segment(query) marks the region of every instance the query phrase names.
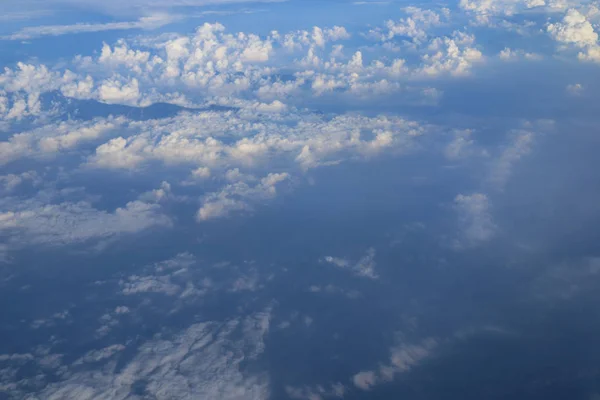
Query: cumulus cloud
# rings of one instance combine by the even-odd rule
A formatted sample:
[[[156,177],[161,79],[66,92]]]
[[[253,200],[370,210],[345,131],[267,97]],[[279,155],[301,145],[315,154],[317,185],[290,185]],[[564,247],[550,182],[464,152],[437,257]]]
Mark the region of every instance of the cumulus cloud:
[[[18,187],[22,184],[28,182],[33,185],[37,185],[41,183],[41,178],[36,171],[28,171],[18,174],[14,174],[0,175],[0,193],[7,194],[12,192]]]
[[[584,86],[582,84],[578,83],[573,83],[575,84],[571,84],[567,85],[566,90],[568,94],[576,96],[581,94],[584,90]]]
[[[87,142],[95,140],[123,125],[125,121],[123,118],[110,118],[106,119],[100,119],[83,122],[70,121],[51,124],[29,131],[21,132],[13,135],[5,141],[0,142],[0,165],[5,164],[23,157],[38,157],[51,156],[77,148],[78,146]]]
[[[192,399],[205,398],[265,400],[269,397],[269,376],[254,367],[252,373],[246,369],[264,350],[264,341],[270,325],[271,310],[268,308],[242,318],[234,318],[225,322],[211,321],[194,324],[177,333],[148,340],[135,349],[133,356],[120,366],[120,353],[128,349],[127,345],[117,344],[91,351],[71,364],[62,364],[58,358],[54,372],[59,378],[39,389],[33,396],[46,399],[84,399],[101,398],[124,399],[136,396],[142,383],[145,394],[154,398],[165,398]],[[10,392],[20,397],[24,393],[14,386]],[[95,368],[95,364],[100,362],[104,365],[102,369]]]
[[[506,184],[511,174],[515,164],[523,157],[530,153],[535,135],[529,131],[515,131],[511,142],[505,147],[497,159],[492,164],[490,174],[488,179],[494,186],[497,190],[502,190]]]
[[[422,42],[428,37],[430,29],[437,26],[441,25],[448,16],[450,11],[447,9],[442,9],[441,13],[433,10],[426,10],[416,7],[411,6],[403,9],[409,16],[398,21],[389,20],[386,24],[384,28],[377,28],[370,31],[368,35],[382,41],[388,41],[398,37],[405,37],[417,42]]]
[[[584,15],[575,9],[569,9],[562,22],[551,24],[548,25],[547,30],[555,40],[564,43],[573,44],[579,47],[583,47],[597,44],[598,39],[598,35],[591,24]]]
[[[167,13],[172,10],[183,7],[199,7],[225,5],[231,5],[247,3],[265,3],[283,1],[281,0],[132,0],[125,3],[115,0],[108,0],[101,2],[90,0],[52,0],[46,1],[41,4],[34,0],[25,0],[20,4],[19,11],[28,13],[36,11],[50,14],[54,13],[58,10],[68,7],[83,8],[119,17],[135,15],[141,15]]]
[[[156,226],[166,227],[171,226],[171,220],[161,213],[159,206],[138,201],[130,202],[112,212],[102,211],[94,208],[90,203],[84,201],[76,203],[44,204],[26,203],[12,210],[7,210],[0,213],[0,233],[12,235],[12,245],[19,246],[29,244],[62,245],[86,242],[93,239],[106,239],[122,234],[130,234]]]
[[[479,148],[476,144],[474,139],[472,139],[473,131],[469,129],[465,130],[455,130],[453,133],[453,138],[446,146],[444,150],[444,155],[450,160],[458,160],[473,156],[479,156],[484,157],[488,156],[487,150]]]
[[[468,74],[473,64],[484,60],[483,54],[477,48],[473,47],[475,40],[474,36],[463,32],[455,31],[451,37],[439,37],[432,39],[428,47],[429,53],[422,56],[423,64],[416,73],[426,76],[436,76],[445,73],[456,76],[463,76]]]
[[[508,17],[528,9],[539,7],[543,7],[547,5],[545,0],[498,0],[494,1],[484,0],[462,0],[458,3],[460,8],[475,17],[475,25],[495,26],[496,19]],[[548,6],[552,7],[556,2],[549,1]]]
[[[256,202],[274,197],[277,192],[276,186],[281,182],[287,180],[290,176],[286,173],[272,173],[261,179],[259,183],[252,187],[245,182],[239,182],[225,186],[220,192],[212,193],[205,196],[203,200],[203,204],[197,212],[197,220],[202,221],[229,216],[233,211],[247,210],[251,209],[251,204]]]

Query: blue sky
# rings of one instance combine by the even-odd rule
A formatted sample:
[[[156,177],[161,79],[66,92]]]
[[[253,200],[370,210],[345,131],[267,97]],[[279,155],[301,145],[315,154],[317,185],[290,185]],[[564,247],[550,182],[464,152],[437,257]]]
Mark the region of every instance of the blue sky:
[[[346,1],[136,0],[132,1],[30,0],[2,5],[0,34],[0,307],[6,314],[0,328],[0,399],[246,399],[529,398],[597,398],[597,283],[599,262],[598,109],[600,54],[600,3],[593,1],[553,0],[463,0],[456,2]]]

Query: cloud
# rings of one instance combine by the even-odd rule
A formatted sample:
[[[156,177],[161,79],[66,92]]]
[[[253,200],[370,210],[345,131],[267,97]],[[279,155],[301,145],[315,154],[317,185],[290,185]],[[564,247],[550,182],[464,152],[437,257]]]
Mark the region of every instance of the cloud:
[[[579,47],[583,47],[595,45],[598,40],[598,35],[591,24],[586,18],[585,16],[575,9],[569,9],[563,19],[562,23],[549,24],[546,29],[554,39],[562,43],[573,44]]]
[[[307,386],[300,387],[286,386],[285,389],[286,393],[291,399],[308,400],[320,400],[328,398],[343,398],[347,388],[342,384],[338,382],[338,383],[327,385],[328,386],[318,385],[313,387]]]
[[[37,204],[33,202],[22,204],[16,209],[0,212],[0,233],[11,235],[11,245],[19,247],[28,244],[40,244],[54,246],[87,242],[91,240],[105,239],[124,234],[131,234],[154,227],[168,227],[172,224],[171,220],[160,212],[159,206],[138,201],[129,202],[123,207],[112,212],[102,211],[94,208],[90,203],[82,201],[77,203],[66,202],[58,204]]]
[[[34,187],[41,183],[41,179],[37,172],[32,170],[33,171],[28,171],[18,174],[14,174],[0,175],[0,193],[7,194],[12,192],[21,185],[26,182],[30,182]]]
[[[472,46],[475,41],[475,37],[463,32],[455,31],[451,37],[439,37],[432,39],[428,47],[429,53],[422,56],[423,64],[417,71],[417,74],[423,76],[435,76],[446,73],[455,76],[463,76],[469,74],[471,68],[474,63],[482,62],[484,59],[483,54],[479,50]]]
[[[540,7],[545,7],[546,5],[551,9],[557,2],[551,1],[547,4],[545,0],[497,0],[493,1],[487,0],[460,0],[459,5],[460,9],[476,17],[473,24],[493,27],[496,26],[496,20],[512,16],[525,10]]]
[[[37,9],[41,9],[47,12],[55,12],[67,8],[84,9],[116,16],[144,16],[148,14],[166,13],[173,9],[185,7],[189,8],[209,6],[230,5],[249,3],[272,3],[286,0],[131,0],[125,3],[117,0],[107,0],[100,2],[89,0],[48,0],[41,2],[38,0],[25,0],[19,4],[19,9],[27,11]]]
[[[356,299],[361,297],[361,293],[357,291],[353,290],[349,290],[330,284],[323,286],[315,285],[311,285],[308,290],[312,293],[317,293],[334,294],[332,295],[340,294],[347,297],[351,299]]]
[[[129,104],[136,105],[140,97],[139,84],[137,79],[133,78],[131,81],[123,82],[116,79],[104,80],[98,90],[100,100],[109,104]]]
[[[74,362],[74,365],[82,364],[87,363],[95,363],[112,357],[116,354],[126,349],[125,345],[118,344],[114,345],[108,346],[102,349],[96,350],[92,350],[88,352],[82,357]]]
[[[386,24],[384,28],[377,28],[369,31],[368,36],[375,38],[381,41],[389,41],[397,37],[406,37],[416,42],[422,42],[427,39],[430,29],[443,24],[443,18],[448,18],[449,14],[449,9],[442,9],[442,15],[434,10],[424,10],[420,8],[411,6],[403,9],[409,16],[398,21],[389,20]]]
[[[140,133],[125,137],[115,138],[99,146],[88,162],[91,167],[115,169],[132,169],[154,160],[170,165],[189,164],[211,169],[213,174],[218,167],[250,167],[259,165],[271,156],[285,158],[304,169],[313,168],[346,158],[370,157],[388,149],[409,147],[412,139],[421,135],[424,130],[418,124],[395,117],[389,118],[384,116],[371,118],[348,114],[329,118],[312,114],[290,112],[280,115],[249,110],[237,112],[203,112],[192,114],[181,114],[173,118],[142,122],[130,127],[141,129]],[[368,140],[361,137],[361,132],[372,132],[372,138]]]
[[[156,29],[174,22],[183,17],[179,16],[166,14],[156,14],[149,16],[141,17],[136,21],[101,23],[81,23],[70,25],[53,25],[26,27],[12,34],[0,37],[0,39],[7,40],[29,40],[45,36],[57,36],[69,34],[75,34],[106,31],[113,30],[148,29]]]
[[[255,400],[266,400],[269,396],[269,376],[253,367],[252,363],[264,350],[264,341],[270,325],[271,311],[267,308],[244,317],[231,319],[227,321],[209,321],[192,325],[175,334],[164,334],[142,343],[128,360],[121,359],[120,354],[129,349],[129,345],[116,344],[89,352],[71,364],[61,364],[60,358],[52,375],[59,377],[40,389],[33,395],[46,399],[74,400],[104,398],[123,399],[138,396],[139,386],[143,385],[145,395],[155,398],[175,397],[181,399],[217,398],[227,400],[242,399]],[[24,393],[13,387],[12,393],[19,397]],[[104,365],[100,370],[94,366],[100,362]]]
[[[171,296],[178,294],[181,290],[181,289],[178,285],[171,283],[169,276],[140,276],[134,275],[129,277],[121,283],[122,289],[122,293],[125,295],[130,295],[142,293],[162,293],[166,295]]]
[[[340,258],[329,256],[324,257],[322,261],[331,264],[340,269],[347,269],[353,272],[356,276],[375,280],[379,278],[379,277],[375,270],[376,264],[374,259],[376,253],[374,248],[369,248],[367,251],[365,256],[361,258],[358,262],[352,263],[347,260]]]
[[[522,59],[530,60],[535,61],[543,60],[543,56],[535,53],[530,53],[520,49],[516,50],[511,49],[506,46],[499,54],[499,58],[504,61],[514,61]]]
[[[584,14],[576,9],[572,8],[567,11],[562,22],[551,23],[547,25],[547,32],[559,43],[568,45],[572,45],[583,50],[578,53],[578,58],[583,61],[600,62],[600,46],[598,43],[598,35],[593,26]]]
[[[204,196],[203,203],[197,213],[197,219],[199,222],[211,219],[226,217],[235,211],[247,210],[251,209],[251,203],[256,202],[274,197],[277,192],[276,186],[281,182],[287,180],[290,176],[286,173],[271,173],[261,179],[259,183],[252,188],[245,182],[239,182],[225,186],[220,192],[212,193]]]
[[[353,376],[353,382],[355,386],[363,390],[368,390],[377,383],[377,374],[373,371],[362,371]]]
[[[33,130],[18,133],[12,136],[6,141],[0,142],[0,165],[8,163],[24,157],[49,157],[54,156],[59,153],[70,151],[87,142],[93,141],[111,132],[117,128],[124,125],[125,121],[123,118],[110,118],[106,119],[97,119],[84,122],[72,121],[60,122],[53,124],[49,124]]]
[[[370,390],[375,386],[382,383],[393,381],[396,375],[405,373],[409,371],[424,360],[430,357],[438,344],[437,340],[432,338],[428,338],[417,344],[400,344],[395,346],[390,349],[390,356],[389,363],[380,365],[378,370],[370,370],[362,371],[354,375],[352,379],[355,386],[363,390]]]
[[[525,156],[530,153],[532,144],[535,136],[532,132],[526,131],[514,131],[512,142],[507,145],[497,159],[493,162],[489,176],[489,180],[497,190],[502,190],[506,184],[512,172],[515,163]]]
[[[568,94],[575,96],[582,94],[583,90],[584,92],[584,87],[583,85],[579,83],[574,83],[576,84],[571,84],[567,85],[566,90]]]
[[[486,150],[480,149],[472,138],[473,134],[473,130],[467,129],[465,130],[455,130],[453,133],[453,140],[447,144],[444,150],[444,155],[450,160],[458,160],[473,156],[480,156],[484,157],[488,156],[488,152]]]
[[[462,230],[462,235],[468,244],[472,245],[490,240],[496,234],[496,226],[490,213],[490,205],[487,195],[480,193],[474,193],[469,195],[460,194],[455,197],[454,201],[456,209],[458,213]]]

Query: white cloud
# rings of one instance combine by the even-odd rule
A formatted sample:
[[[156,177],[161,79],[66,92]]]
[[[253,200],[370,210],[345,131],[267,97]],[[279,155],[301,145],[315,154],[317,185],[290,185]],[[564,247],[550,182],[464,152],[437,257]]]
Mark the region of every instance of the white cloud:
[[[588,16],[593,17],[594,13],[589,13],[586,15],[574,8],[570,8],[565,15],[562,22],[548,24],[547,29],[548,33],[558,42],[565,45],[572,45],[583,50],[578,53],[578,59],[583,61],[600,62],[600,45],[598,42],[598,34],[595,30],[593,24],[588,20]]]
[[[483,54],[473,46],[476,37],[457,31],[450,37],[439,37],[432,39],[428,47],[429,53],[422,56],[423,64],[417,71],[417,74],[427,76],[436,76],[445,73],[456,76],[468,75],[473,64],[484,60]]]
[[[515,163],[525,156],[530,153],[533,140],[535,135],[531,132],[527,131],[514,131],[512,142],[507,145],[497,159],[493,162],[488,180],[494,185],[496,189],[502,190],[506,184],[512,172]]]
[[[343,295],[351,299],[356,299],[361,297],[361,293],[357,291],[353,290],[349,290],[330,284],[323,286],[315,285],[311,285],[308,290],[312,293],[322,293],[336,295]]]
[[[0,142],[0,165],[5,164],[23,157],[38,157],[51,156],[74,149],[84,143],[95,140],[111,132],[118,127],[123,126],[125,120],[122,118],[109,118],[105,119],[99,119],[83,122],[71,121],[61,122],[54,124],[49,124],[33,130],[14,134],[5,141]]]
[[[478,148],[473,139],[472,140],[473,131],[469,129],[464,130],[455,130],[453,133],[453,140],[444,148],[444,155],[450,160],[459,160],[467,157],[476,156],[488,156],[487,151]]]
[[[581,94],[584,90],[584,89],[583,85],[579,83],[574,83],[576,84],[571,84],[567,85],[566,90],[568,94],[576,96]]]
[[[73,34],[97,32],[112,30],[149,29],[156,29],[181,19],[181,16],[165,14],[157,14],[149,16],[141,17],[136,21],[101,23],[81,23],[70,25],[53,25],[26,27],[12,34],[0,37],[0,39],[7,40],[28,40],[46,36],[57,36],[69,34]]]
[[[373,370],[361,371],[353,376],[353,382],[355,386],[363,390],[369,390],[379,384],[392,381],[396,375],[408,372],[414,367],[429,357],[438,345],[438,341],[432,338],[428,338],[417,344],[406,344],[402,343],[391,348],[389,363],[381,365],[378,370]]]
[[[197,220],[202,221],[229,216],[232,212],[251,209],[251,203],[256,202],[274,197],[277,192],[276,186],[281,182],[287,180],[290,176],[286,173],[270,173],[253,187],[242,181],[225,186],[220,192],[212,193],[204,196],[203,203],[197,213]]]
[[[363,390],[368,390],[377,383],[377,374],[373,371],[362,371],[353,376],[353,382],[355,386]]]
[[[87,363],[94,363],[105,360],[112,357],[116,354],[126,349],[125,345],[117,344],[115,345],[108,346],[102,349],[96,350],[92,350],[88,352],[82,357],[74,362],[74,365],[82,364]]]
[[[378,275],[375,270],[376,264],[374,259],[376,253],[374,248],[369,248],[367,251],[365,256],[355,263],[352,263],[347,260],[340,258],[329,256],[324,257],[323,261],[333,265],[338,268],[343,269],[348,269],[353,272],[357,276],[372,279],[378,279]]]
[[[27,202],[19,205],[17,209],[0,212],[0,232],[11,235],[11,245],[16,246],[22,246],[28,244],[60,245],[86,242],[93,239],[106,239],[122,234],[130,234],[154,227],[166,227],[171,226],[171,221],[167,216],[162,215],[158,206],[137,201],[127,203],[124,207],[111,212],[102,211],[94,208],[87,202],[51,204],[37,204],[33,202]]]
[[[345,386],[339,382],[337,383],[324,386],[322,385],[297,387],[289,386],[285,387],[286,394],[292,399],[307,400],[322,400],[328,398],[343,398],[346,391]]]
[[[136,396],[135,389],[140,382],[145,382],[145,394],[157,399],[176,398],[185,400],[200,399],[230,399],[265,400],[269,398],[269,376],[256,369],[251,372],[246,369],[264,350],[264,339],[269,330],[271,316],[269,308],[242,318],[233,318],[225,322],[217,321],[194,324],[174,335],[163,334],[140,345],[130,360],[119,366],[119,356],[128,346],[118,344],[97,350],[92,350],[79,360],[69,365],[60,365],[60,358],[53,374],[60,370],[59,379],[41,388],[34,396],[50,400],[74,400],[108,398],[122,400]],[[97,362],[102,362],[103,366],[100,370],[92,366]]]
[[[581,14],[577,9],[569,9],[563,19],[562,23],[549,24],[547,30],[554,39],[562,43],[573,44],[579,47],[591,46],[596,44],[598,40],[598,36],[590,22],[586,19],[585,15]]]
[[[540,60],[544,57],[539,54],[526,52],[520,49],[515,50],[505,47],[499,54],[499,58],[504,61],[514,61],[520,59],[532,60],[533,61]]]
[[[123,82],[115,78],[103,81],[98,90],[98,96],[100,100],[109,104],[129,104],[136,105],[140,97],[139,84],[138,80],[134,78],[130,81]]]
[[[289,112],[282,116],[276,113],[257,113],[251,110],[236,112],[205,112],[193,114],[181,114],[173,118],[130,124],[131,128],[141,129],[141,133],[113,139],[97,148],[96,154],[89,158],[89,165],[97,168],[132,169],[152,161],[161,161],[168,165],[189,164],[211,169],[214,174],[218,168],[246,167],[259,166],[270,157],[286,159],[304,169],[312,168],[349,158],[369,157],[389,149],[409,148],[412,139],[422,134],[423,130],[418,124],[395,117],[377,117],[371,118],[354,115],[341,115],[330,119],[312,114]],[[368,140],[361,139],[361,132],[372,132],[374,137]]]
[[[407,37],[418,43],[426,40],[430,29],[443,24],[443,19],[449,17],[449,9],[443,9],[441,14],[433,10],[424,10],[420,8],[411,6],[403,9],[409,16],[396,22],[391,20],[387,21],[385,29],[377,28],[370,31],[368,35],[382,41],[388,41],[393,39],[398,36],[401,37]]]
[[[121,282],[122,292],[125,295],[132,295],[142,293],[162,293],[166,295],[171,296],[178,294],[181,289],[178,285],[172,283],[169,276],[140,276],[134,275]]]
[[[117,314],[128,314],[130,311],[129,307],[125,306],[117,306],[114,312]]]
[[[495,26],[496,20],[512,16],[525,10],[533,8],[546,6],[546,0],[461,0],[459,3],[459,8],[476,17],[474,23],[478,25]]]
[[[112,16],[121,17],[141,16],[163,14],[182,7],[198,7],[241,4],[248,3],[271,3],[285,0],[130,0],[125,3],[117,0],[107,0],[100,2],[89,0],[46,0],[42,2],[35,0],[23,0],[19,5],[18,9],[23,13],[36,11],[50,14],[55,13],[59,10],[72,8],[79,9],[84,9],[94,12],[106,13]],[[192,14],[203,14],[202,12]]]
[[[462,235],[468,245],[472,245],[490,240],[495,234],[497,229],[490,212],[490,205],[487,195],[480,193],[474,193],[469,195],[459,194],[454,200],[455,206],[459,216],[460,223],[462,230]]]

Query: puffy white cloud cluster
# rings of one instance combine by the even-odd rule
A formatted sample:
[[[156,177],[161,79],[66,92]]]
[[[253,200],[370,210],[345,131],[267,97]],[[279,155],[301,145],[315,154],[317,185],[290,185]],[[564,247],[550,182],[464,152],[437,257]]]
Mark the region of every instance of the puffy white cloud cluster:
[[[397,37],[401,37],[408,38],[418,43],[425,41],[430,34],[430,29],[444,23],[449,17],[450,13],[449,9],[443,8],[440,12],[433,10],[425,10],[418,7],[409,6],[404,9],[408,16],[397,21],[390,20],[385,23],[385,28],[377,28],[369,31],[368,36],[373,37],[381,41],[389,41]]]
[[[343,398],[346,391],[346,387],[343,384],[338,382],[327,386],[321,385],[297,387],[286,385],[285,390],[290,399],[307,400],[321,400],[329,398]]]
[[[225,186],[221,191],[209,194],[204,197],[202,205],[197,213],[197,220],[201,221],[228,216],[231,212],[251,209],[250,202],[257,202],[271,198],[275,196],[277,192],[276,186],[290,177],[287,173],[271,173],[259,181],[255,186],[251,187],[245,182],[238,182]]]
[[[8,194],[12,192],[23,183],[28,182],[35,186],[41,183],[42,178],[38,174],[37,172],[32,170],[33,171],[28,171],[18,174],[14,174],[0,175],[0,193],[4,194]]]
[[[475,24],[490,26],[496,26],[497,20],[502,20],[506,18],[529,9],[541,7],[552,10],[562,7],[558,1],[532,0],[460,0],[459,7],[471,15],[475,17]]]
[[[15,204],[13,209],[0,211],[0,232],[4,235],[11,234],[11,244],[20,247],[27,244],[59,245],[85,242],[91,239],[108,239],[120,234],[134,233],[153,227],[169,227],[172,223],[168,217],[162,214],[159,206],[138,201],[129,202],[123,207],[118,208],[111,212],[96,209],[88,202],[46,204],[33,201],[27,201],[21,204]]]
[[[8,385],[2,389],[17,397],[32,400],[42,399],[65,400],[97,399],[101,398],[124,399],[136,398],[142,394],[158,399],[193,399],[204,398],[266,400],[269,396],[269,376],[258,370],[248,371],[247,367],[264,351],[264,341],[270,325],[271,309],[267,309],[225,321],[210,321],[193,324],[180,332],[170,335],[164,334],[148,340],[136,349],[132,358],[123,362],[122,355],[129,345],[116,344],[90,351],[70,364],[63,363],[60,357],[50,353],[42,360],[33,355],[17,355],[1,356],[16,362],[35,362],[41,367],[42,362],[48,365],[43,371],[59,378],[39,388],[40,379],[44,380],[44,374],[38,376],[38,389],[32,392],[31,386],[27,387],[27,381]]]
[[[98,85],[95,96],[101,101],[128,104],[147,104],[163,99],[160,94],[170,93],[177,98],[178,91],[198,93],[198,89],[202,89],[205,99],[247,95],[265,80],[270,81],[274,71],[272,59],[276,52],[293,52],[307,48],[324,48],[328,43],[346,39],[350,36],[343,27],[324,29],[315,26],[313,32],[301,31],[283,34],[274,31],[266,37],[240,32],[235,34],[227,33],[224,26],[218,23],[206,23],[198,27],[194,35],[171,37],[167,39],[158,38],[142,42],[144,49],[131,48],[127,42],[121,40],[113,46],[104,44],[99,58],[79,57],[77,62],[81,70],[106,76]],[[286,60],[286,55],[278,55],[280,62]]]
[[[446,37],[438,37],[433,39],[428,46],[429,53],[423,56],[423,65],[418,71],[419,74],[427,76],[436,76],[443,73],[448,73],[455,76],[460,76],[468,74],[473,64],[484,60],[483,54],[474,46],[475,37],[460,31],[455,31],[452,36]]]
[[[548,33],[558,42],[563,44],[572,45],[583,50],[578,54],[579,60],[587,61],[600,62],[600,45],[598,42],[598,34],[589,20],[587,16],[575,8],[571,8],[567,12],[561,22],[548,24],[547,29]]]

